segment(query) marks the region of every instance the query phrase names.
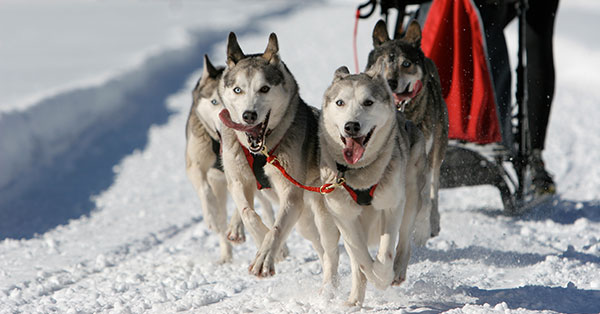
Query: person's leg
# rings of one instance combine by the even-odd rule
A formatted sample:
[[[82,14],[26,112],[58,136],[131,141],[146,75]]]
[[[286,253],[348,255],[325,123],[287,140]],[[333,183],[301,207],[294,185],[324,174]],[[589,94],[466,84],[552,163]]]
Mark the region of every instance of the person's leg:
[[[486,38],[486,43],[490,69],[494,86],[501,132],[503,143],[506,147],[512,148],[513,140],[513,136],[511,120],[511,71],[507,47],[503,30],[507,16],[507,7],[504,1],[474,0],[475,4],[480,13]]]
[[[530,128],[532,135],[532,148],[543,150],[549,116],[554,93],[555,81],[555,74],[553,56],[553,33],[555,16],[558,4],[558,0],[529,0],[530,8],[527,15],[527,40],[528,90],[529,98],[528,102],[530,115]]]
[[[526,41],[527,59],[528,98],[529,125],[531,136],[532,151],[531,162],[534,188],[537,194],[555,194],[554,182],[546,170],[542,158],[541,153],[544,148],[546,134],[555,85],[555,76],[553,50],[553,38],[554,22],[559,0],[529,0],[529,9],[527,15]]]

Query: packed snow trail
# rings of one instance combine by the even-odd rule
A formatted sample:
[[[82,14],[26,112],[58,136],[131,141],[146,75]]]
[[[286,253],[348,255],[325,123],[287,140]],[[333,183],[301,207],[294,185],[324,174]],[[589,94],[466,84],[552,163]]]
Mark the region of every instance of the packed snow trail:
[[[224,64],[226,29],[211,30],[210,40],[205,45],[180,48],[187,53],[161,54],[154,61],[165,69],[176,58],[186,55],[195,59],[186,59],[194,68],[181,71],[175,85],[159,93],[154,105],[162,112],[138,129],[144,139],[129,148],[135,152],[120,151],[109,168],[107,185],[84,195],[66,194],[66,199],[92,197],[89,214],[65,217],[63,212],[52,212],[66,221],[49,230],[39,224],[38,235],[19,240],[8,238],[0,242],[0,313],[174,313],[288,312],[344,313],[349,311],[423,313],[553,313],[600,313],[600,176],[597,164],[600,160],[599,126],[595,121],[600,114],[599,76],[591,70],[600,68],[600,55],[578,26],[579,19],[593,20],[600,16],[600,6],[581,1],[562,5],[559,11],[556,33],[557,88],[545,155],[548,166],[555,174],[560,194],[548,203],[518,218],[503,216],[498,192],[490,187],[443,190],[440,197],[442,232],[423,248],[414,250],[406,283],[380,292],[369,285],[363,309],[343,307],[350,288],[350,269],[347,255],[342,248],[340,262],[341,285],[338,289],[320,290],[321,270],[317,256],[308,243],[294,232],[287,242],[291,256],[277,265],[275,278],[259,280],[248,274],[247,267],[257,251],[251,241],[234,248],[234,263],[225,265],[216,264],[219,256],[218,238],[202,221],[200,203],[185,175],[183,158],[185,122],[191,101],[191,91],[199,75],[202,55],[207,52],[217,64]],[[301,95],[309,104],[319,107],[323,93],[338,66],[352,64],[351,35],[355,2],[332,2],[295,7],[286,4],[257,14],[248,23],[234,27],[246,53],[263,51],[270,31],[276,32],[280,40],[280,54],[301,86]],[[364,61],[371,45],[370,34],[374,19],[359,24],[359,60]],[[163,71],[149,72],[150,77],[134,84],[132,90],[142,92],[170,79]],[[90,141],[97,144],[98,134],[110,134],[115,141],[128,128],[118,126],[112,134],[106,130],[117,126],[109,121],[94,126],[100,129]],[[19,213],[1,207],[2,216],[17,222]],[[144,110],[144,98],[133,97],[137,113]],[[122,126],[134,121],[138,115],[125,116]],[[144,62],[137,71],[148,71]],[[31,212],[22,218],[33,219]],[[2,227],[14,231],[8,223]],[[155,80],[157,85],[144,85]]]

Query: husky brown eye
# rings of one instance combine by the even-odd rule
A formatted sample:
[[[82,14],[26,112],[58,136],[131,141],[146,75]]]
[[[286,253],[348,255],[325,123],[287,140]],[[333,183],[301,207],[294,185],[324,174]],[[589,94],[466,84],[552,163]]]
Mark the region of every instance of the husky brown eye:
[[[335,102],[337,106],[343,106],[345,104],[343,100],[339,99],[341,100],[338,100]]]
[[[211,102],[212,105],[217,105],[218,103],[219,102],[215,99],[212,99]]]
[[[363,106],[369,107],[369,106],[373,105],[373,101],[369,100],[366,100],[363,104]]]
[[[233,89],[234,93],[239,94],[242,92],[241,88],[237,87],[236,87]]]
[[[410,61],[406,60],[404,62],[403,60],[402,66],[406,68],[410,67],[412,64]]]
[[[262,93],[266,93],[269,92],[270,88],[269,86],[265,86],[261,87],[259,91]]]

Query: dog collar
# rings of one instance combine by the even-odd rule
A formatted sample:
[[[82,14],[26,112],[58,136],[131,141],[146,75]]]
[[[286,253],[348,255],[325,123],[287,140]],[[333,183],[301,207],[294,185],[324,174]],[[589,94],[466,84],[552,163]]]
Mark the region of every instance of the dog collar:
[[[360,205],[365,206],[371,205],[373,198],[374,193],[376,188],[378,184],[376,184],[367,189],[354,189],[344,182],[342,185],[347,191],[355,202]],[[338,172],[338,178],[345,178],[345,173],[348,169],[347,166],[336,163],[336,167]]]

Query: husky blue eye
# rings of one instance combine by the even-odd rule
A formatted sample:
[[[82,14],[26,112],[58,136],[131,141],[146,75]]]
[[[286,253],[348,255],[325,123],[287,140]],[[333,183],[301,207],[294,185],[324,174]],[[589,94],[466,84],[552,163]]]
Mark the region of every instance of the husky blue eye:
[[[366,100],[363,104],[363,106],[369,107],[369,106],[373,105],[373,101],[369,100]]]
[[[241,88],[237,87],[236,87],[233,89],[234,93],[239,94],[242,92]]]
[[[413,64],[409,61],[405,60],[402,64],[403,67],[407,68],[411,66]]]
[[[262,93],[267,93],[270,89],[270,87],[268,86],[265,86],[261,87],[259,91]]]
[[[211,104],[216,105],[218,104],[218,101],[216,99],[212,99],[211,102]]]
[[[337,106],[343,106],[345,104],[343,100],[339,99],[341,100],[337,100],[336,103]]]

